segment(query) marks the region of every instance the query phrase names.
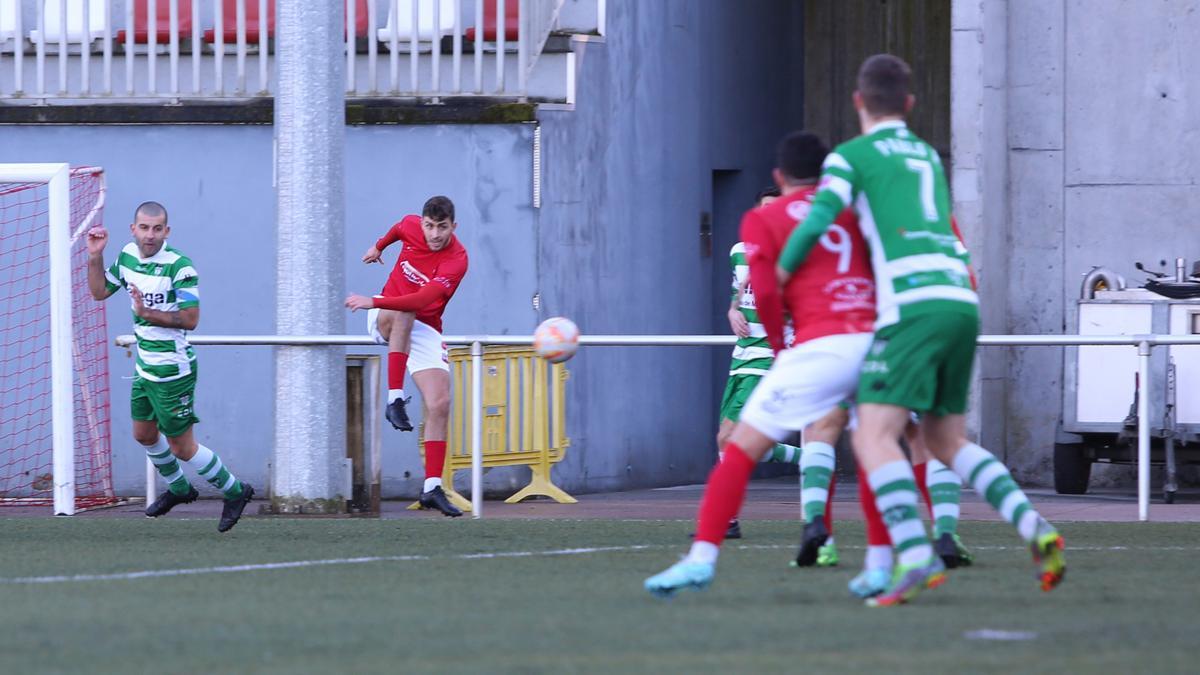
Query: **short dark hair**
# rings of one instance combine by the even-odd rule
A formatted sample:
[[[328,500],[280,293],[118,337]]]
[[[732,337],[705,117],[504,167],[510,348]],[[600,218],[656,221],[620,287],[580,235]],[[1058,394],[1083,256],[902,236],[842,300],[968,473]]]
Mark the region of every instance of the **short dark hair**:
[[[818,178],[821,172],[821,167],[829,150],[819,136],[809,131],[795,131],[785,136],[779,145],[777,153],[777,167],[787,179],[797,181]]]
[[[906,114],[906,102],[911,89],[912,71],[908,64],[900,58],[890,54],[877,54],[865,59],[857,75],[857,87],[868,112],[877,116]]]
[[[429,198],[424,204],[422,212],[422,217],[427,217],[434,221],[439,221],[448,220],[453,223],[455,220],[455,208],[453,202],[447,197],[439,195]]]
[[[763,199],[769,197],[778,198],[782,195],[780,188],[776,186],[768,186],[760,191],[755,198],[755,205],[759,204]]]
[[[168,220],[168,216],[167,211],[163,205],[154,201],[147,201],[140,204],[135,210],[134,221],[136,222],[138,213],[144,214],[149,217],[157,217],[162,216],[164,219],[164,225]]]

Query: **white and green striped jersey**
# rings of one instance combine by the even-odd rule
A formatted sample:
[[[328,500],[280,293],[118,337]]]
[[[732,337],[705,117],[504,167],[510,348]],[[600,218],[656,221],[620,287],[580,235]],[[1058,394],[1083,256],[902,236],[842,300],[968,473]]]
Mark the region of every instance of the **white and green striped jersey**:
[[[919,314],[948,311],[977,313],[978,299],[970,281],[967,251],[952,228],[950,195],[943,167],[937,151],[910,131],[902,120],[877,124],[865,134],[839,145],[825,160],[817,203],[821,202],[834,214],[851,205],[858,214],[861,230],[868,243],[876,282],[877,304],[877,329]]]
[[[763,326],[759,321],[752,287],[748,283],[749,273],[744,244],[738,241],[730,250],[730,259],[733,275],[731,300],[737,300],[739,288],[745,283],[745,290],[742,294],[738,309],[749,324],[749,336],[737,339],[733,352],[729,375],[743,374],[762,375],[772,366],[774,356]]]
[[[198,275],[190,259],[166,244],[153,257],[142,259],[136,244],[131,242],[122,249],[117,259],[106,271],[106,286],[110,293],[124,287],[135,286],[143,295],[145,306],[160,311],[172,312],[199,305]],[[137,348],[136,373],[147,380],[162,382],[179,379],[193,372],[195,354],[187,339],[186,330],[152,325],[135,314],[134,319]]]

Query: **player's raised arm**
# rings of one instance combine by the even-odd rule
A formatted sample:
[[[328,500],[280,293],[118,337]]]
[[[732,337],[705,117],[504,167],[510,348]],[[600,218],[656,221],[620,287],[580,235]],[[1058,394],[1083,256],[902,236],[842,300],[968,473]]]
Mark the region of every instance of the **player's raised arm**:
[[[104,269],[103,254],[108,238],[107,230],[101,226],[97,226],[90,229],[87,234],[88,272],[88,282],[89,290],[93,298],[99,301],[105,300],[120,288],[119,269],[116,263],[108,270]]]
[[[852,203],[855,190],[853,169],[843,156],[834,151],[828,155],[823,163],[820,190],[807,217],[802,224],[793,231],[780,256],[778,277],[781,283],[787,279],[803,261],[840,212]]]

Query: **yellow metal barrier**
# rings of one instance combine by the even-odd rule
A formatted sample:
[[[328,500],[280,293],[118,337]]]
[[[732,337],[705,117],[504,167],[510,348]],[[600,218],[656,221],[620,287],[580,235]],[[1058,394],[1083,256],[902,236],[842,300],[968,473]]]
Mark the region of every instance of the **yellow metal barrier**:
[[[525,465],[530,467],[532,474],[530,483],[505,501],[513,504],[533,496],[547,496],[560,503],[576,503],[575,499],[555,485],[551,479],[551,466],[561,461],[570,442],[566,434],[565,385],[570,375],[563,364],[550,364],[526,347],[489,347],[484,351],[482,418],[483,435],[482,462],[484,467]],[[471,502],[453,489],[454,471],[471,468],[469,399],[472,388],[469,348],[458,348],[450,351],[450,370],[452,397],[443,488],[451,502],[464,511],[471,511]],[[421,440],[422,457],[425,443]],[[416,503],[410,509],[420,508]]]

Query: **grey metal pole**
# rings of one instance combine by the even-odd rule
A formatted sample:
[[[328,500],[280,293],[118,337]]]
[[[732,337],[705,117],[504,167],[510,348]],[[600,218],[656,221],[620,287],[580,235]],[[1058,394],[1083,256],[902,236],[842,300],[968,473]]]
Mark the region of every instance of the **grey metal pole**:
[[[483,346],[478,340],[471,344],[470,350],[471,360],[471,377],[472,389],[470,401],[472,471],[471,481],[472,489],[472,517],[477,519],[482,517],[483,500],[482,489],[482,393],[483,389],[482,380]]]
[[[278,0],[276,37],[278,84],[275,105],[277,200],[277,332],[295,335],[325,335],[345,331],[342,303],[344,292],[344,114],[343,3]],[[285,346],[275,349],[276,395],[271,509],[277,513],[343,513],[347,496],[340,494],[340,468],[345,449],[345,382],[344,349]]]
[[[1152,347],[1148,341],[1143,340],[1137,345],[1139,390],[1137,403],[1138,433],[1137,453],[1138,517],[1140,521],[1148,521],[1150,482],[1150,427],[1149,423],[1150,375],[1150,359]]]

